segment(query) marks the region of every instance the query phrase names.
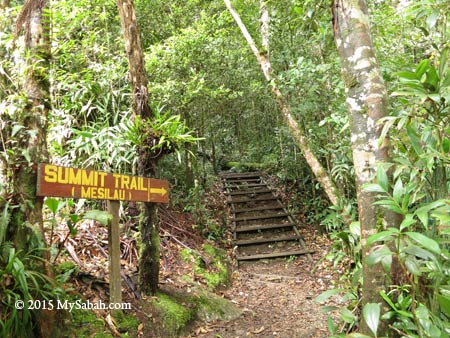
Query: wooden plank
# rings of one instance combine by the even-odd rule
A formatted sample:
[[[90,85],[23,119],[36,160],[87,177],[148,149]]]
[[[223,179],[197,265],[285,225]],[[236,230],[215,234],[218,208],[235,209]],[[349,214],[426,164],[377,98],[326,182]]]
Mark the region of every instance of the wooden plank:
[[[252,189],[254,190],[245,190],[228,192],[227,194],[231,196],[239,195],[254,194],[270,193],[274,191],[271,189],[266,189],[256,190]]]
[[[257,182],[262,180],[259,178],[246,178],[245,180],[243,179],[226,179],[225,182],[228,183],[238,183],[253,182]]]
[[[285,217],[291,215],[288,213],[284,213],[278,214],[274,213],[272,214],[261,215],[253,216],[244,216],[230,219],[233,221],[236,222],[242,221],[257,220],[263,219],[278,218],[280,218]]]
[[[244,245],[259,244],[276,242],[285,241],[290,241],[299,240],[303,238],[300,236],[295,236],[297,235],[293,236],[286,236],[274,238],[263,238],[255,239],[237,240],[233,241],[233,245],[243,246]]]
[[[37,196],[44,196],[63,197],[108,200],[121,200],[165,203],[169,203],[168,190],[168,181],[150,178],[118,174],[75,168],[65,167],[41,163],[38,168]]]
[[[226,188],[233,189],[237,189],[253,187],[263,187],[263,186],[267,187],[267,184],[263,183],[254,183],[246,184],[248,183],[244,183],[241,185],[226,185]]]
[[[250,212],[257,211],[266,210],[270,210],[283,209],[283,206],[277,205],[273,206],[269,206],[257,207],[249,208],[235,209],[234,212],[235,214],[240,213]]]
[[[268,253],[263,254],[259,254],[244,256],[238,256],[236,257],[238,261],[251,260],[256,260],[260,259],[271,258],[284,257],[301,255],[314,253],[314,251],[305,249],[305,250],[288,251],[284,252]]]
[[[274,229],[287,227],[291,227],[295,225],[294,223],[281,223],[283,224],[277,223],[279,224],[257,224],[253,225],[237,226],[236,227],[234,231],[237,232],[245,232],[263,230]]]
[[[231,204],[244,203],[253,202],[266,201],[273,200],[277,200],[278,198],[274,196],[268,196],[270,197],[265,197],[251,198],[243,199],[238,201],[234,200],[228,200],[227,203]]]
[[[121,284],[121,266],[120,259],[121,255],[120,246],[119,213],[120,201],[108,201],[107,203],[109,212],[113,215],[112,221],[108,223],[109,261],[109,274],[110,304],[117,304],[122,303]],[[117,312],[121,310],[113,310]]]
[[[237,179],[244,178],[242,179],[249,178],[260,177],[262,173],[258,172],[248,172],[246,173],[220,173],[220,176],[225,179]]]

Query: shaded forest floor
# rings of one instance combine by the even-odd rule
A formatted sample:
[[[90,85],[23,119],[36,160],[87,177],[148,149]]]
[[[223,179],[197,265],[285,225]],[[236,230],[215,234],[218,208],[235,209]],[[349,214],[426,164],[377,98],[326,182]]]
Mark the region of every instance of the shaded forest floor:
[[[289,338],[328,337],[327,322],[327,315],[320,310],[323,305],[314,303],[314,299],[329,287],[338,276],[332,273],[327,261],[318,262],[327,253],[330,246],[329,240],[321,236],[314,236],[309,235],[306,239],[309,248],[313,248],[316,252],[312,256],[312,260],[308,260],[306,256],[290,259],[263,260],[241,264],[238,270],[233,272],[232,285],[223,292],[223,296],[234,303],[243,310],[243,314],[235,320],[214,322],[207,325],[199,322],[188,337],[221,337],[225,338],[246,337],[276,337]]]

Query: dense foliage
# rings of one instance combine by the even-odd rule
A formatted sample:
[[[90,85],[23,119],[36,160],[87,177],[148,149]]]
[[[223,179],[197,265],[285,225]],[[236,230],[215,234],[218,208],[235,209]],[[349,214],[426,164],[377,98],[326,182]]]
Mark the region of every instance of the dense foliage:
[[[346,325],[340,330],[330,322],[330,330],[336,335],[354,330],[359,315],[364,317],[376,336],[379,319],[388,321],[393,333],[410,337],[444,337],[450,333],[449,173],[450,155],[450,87],[449,2],[444,0],[399,1],[369,1],[373,39],[390,97],[389,116],[385,118],[383,137],[390,137],[393,163],[379,163],[377,182],[365,188],[380,194],[378,204],[399,214],[403,221],[398,229],[382,223],[370,240],[379,245],[368,258],[368,264],[381,263],[390,272],[392,261],[398,259],[404,284],[390,286],[382,296],[392,309],[381,315],[376,304],[370,304],[362,311],[357,307],[360,288],[361,248],[356,211],[354,173],[343,82],[333,40],[333,29],[329,1],[268,1],[270,16],[270,59],[281,90],[293,109],[294,118],[301,124],[315,152],[342,194],[341,205],[328,209],[328,202],[280,117],[279,110],[249,49],[222,1],[138,0],[136,6],[149,77],[149,96],[158,117],[151,128],[164,136],[155,147],[172,146],[178,151],[159,162],[159,175],[173,182],[174,198],[187,210],[200,210],[201,191],[208,188],[215,174],[232,161],[261,163],[290,187],[298,197],[290,206],[304,213],[308,222],[316,224],[334,240],[334,249],[328,258],[351,268],[343,280],[350,307],[340,311]],[[51,1],[51,9],[47,16],[51,25],[51,67],[47,70],[51,88],[51,108],[47,141],[52,163],[127,173],[136,173],[136,150],[140,143],[140,121],[132,118],[126,60],[117,12],[114,1]],[[8,199],[14,188],[5,184],[16,162],[26,160],[28,154],[15,151],[16,138],[24,137],[22,125],[14,124],[14,117],[25,105],[22,87],[25,56],[20,36],[14,44],[12,31],[22,3],[13,1],[0,15],[0,108],[1,123],[0,206],[0,312],[11,307],[11,297],[18,292],[23,297],[51,297],[49,290],[36,286],[47,277],[34,271],[43,244],[37,235],[32,252],[16,252],[7,236],[10,210],[21,205],[11,205]],[[259,1],[233,1],[252,35],[259,35]],[[3,332],[18,332],[18,317],[12,313],[0,319]],[[389,169],[394,173],[392,185],[385,174]],[[339,287],[325,296],[344,291]],[[30,315],[23,312],[22,318],[26,323]],[[210,233],[214,239],[219,232]]]

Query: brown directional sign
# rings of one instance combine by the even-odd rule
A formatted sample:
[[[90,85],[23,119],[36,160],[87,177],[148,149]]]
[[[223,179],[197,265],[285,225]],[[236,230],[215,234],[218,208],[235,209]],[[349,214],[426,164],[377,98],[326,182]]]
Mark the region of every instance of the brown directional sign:
[[[168,190],[168,181],[164,180],[104,172],[52,165],[53,164],[39,164],[38,171],[37,196],[67,197],[92,199],[137,201],[148,202],[169,203]]]

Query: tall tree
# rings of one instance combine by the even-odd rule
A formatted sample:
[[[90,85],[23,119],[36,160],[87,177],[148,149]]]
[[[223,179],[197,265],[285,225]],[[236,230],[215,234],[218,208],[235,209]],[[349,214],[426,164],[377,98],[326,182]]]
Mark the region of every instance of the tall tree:
[[[48,160],[46,139],[48,123],[47,116],[51,106],[50,102],[48,73],[50,57],[49,30],[49,24],[44,15],[48,2],[44,0],[30,0],[25,3],[18,17],[15,28],[14,35],[18,35],[24,25],[25,47],[27,55],[23,86],[25,98],[24,109],[17,111],[11,122],[19,132],[12,132],[7,144],[17,150],[11,154],[16,156],[7,157],[8,162],[5,166],[9,172],[10,182],[14,197],[12,203],[22,207],[13,209],[12,223],[10,229],[16,233],[12,236],[18,249],[28,250],[30,245],[30,236],[32,227],[38,227],[42,232],[42,241],[46,241],[43,235],[43,222],[42,213],[43,197],[36,197],[37,167],[38,163]]]
[[[364,185],[375,181],[378,164],[389,161],[389,145],[387,137],[380,146],[378,142],[383,125],[379,123],[380,119],[387,115],[388,101],[387,92],[376,58],[370,32],[368,11],[364,0],[335,0],[332,5],[335,40],[342,66],[342,74],[346,90],[346,100],[350,117],[351,138],[356,181],[359,219],[361,231],[361,237],[363,264],[363,280],[362,295],[363,305],[367,303],[384,303],[379,294],[380,290],[385,290],[386,278],[381,264],[369,268],[365,260],[372,248],[366,244],[367,238],[377,232],[377,225],[384,221],[384,226],[396,226],[400,220],[394,213],[382,212],[373,204],[376,200],[375,193],[363,189]],[[367,334],[371,333],[364,321],[361,321],[361,331]],[[384,336],[386,332],[386,326],[379,331],[380,336]]]
[[[333,205],[338,205],[341,195],[339,191],[329,175],[322,165],[313,151],[311,146],[301,127],[293,116],[292,109],[288,102],[278,87],[276,80],[272,73],[271,63],[269,56],[269,16],[265,0],[260,0],[261,28],[261,35],[263,50],[259,50],[239,15],[232,6],[230,0],[224,0],[225,4],[241,31],[260,66],[265,78],[270,86],[273,95],[282,113],[282,117],[289,128],[290,132],[304,156],[313,173]]]
[[[117,0],[117,4],[125,43],[125,48],[129,64],[129,75],[132,91],[132,109],[134,117],[139,116],[142,122],[142,126],[148,126],[147,121],[152,119],[153,114],[148,101],[148,97],[147,78],[144,61],[144,56],[141,44],[140,34],[133,2],[132,0]],[[143,203],[143,208],[140,226],[141,238],[142,243],[139,261],[139,283],[141,291],[148,293],[155,293],[158,287],[159,267],[159,227],[155,203]],[[156,164],[157,156],[150,151],[154,141],[154,136],[151,130],[142,129],[145,136],[144,142],[139,149],[138,175],[146,177],[151,177],[155,175],[156,171]]]
[[[24,98],[22,109],[18,109],[10,116],[6,117],[6,121],[9,126],[9,137],[5,143],[8,150],[4,165],[6,169],[11,197],[6,207],[11,209],[11,216],[8,228],[9,240],[13,241],[16,249],[26,253],[41,246],[35,241],[44,242],[44,249],[47,245],[44,230],[42,210],[43,204],[43,197],[36,196],[37,171],[37,163],[49,161],[46,141],[48,125],[48,114],[51,108],[50,96],[49,67],[51,52],[49,39],[50,23],[46,14],[48,10],[48,0],[27,0],[23,6],[18,16],[14,30],[15,39],[24,26],[25,67],[23,85]],[[39,336],[58,336],[55,319],[55,312],[42,310],[37,314]],[[48,264],[49,251],[44,250],[44,267],[48,276],[53,277],[52,272]]]

